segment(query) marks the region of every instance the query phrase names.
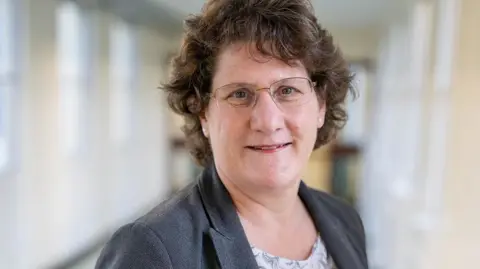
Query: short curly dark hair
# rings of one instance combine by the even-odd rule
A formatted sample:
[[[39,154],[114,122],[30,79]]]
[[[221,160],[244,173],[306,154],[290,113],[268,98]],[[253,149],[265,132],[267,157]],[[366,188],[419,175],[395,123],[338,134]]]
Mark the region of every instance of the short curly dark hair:
[[[318,129],[315,149],[331,141],[345,124],[347,116],[344,106],[344,102],[348,92],[353,90],[351,86],[352,77],[347,64],[338,47],[334,44],[331,34],[318,23],[310,2],[306,0],[210,0],[204,6],[201,13],[186,19],[183,43],[177,55],[173,59],[170,79],[160,87],[167,93],[168,103],[173,111],[183,116],[185,123],[182,129],[186,137],[187,147],[198,164],[204,166],[214,159],[208,139],[203,135],[200,118],[208,105],[216,59],[223,48],[231,44],[241,42],[250,43],[263,55],[276,58],[288,64],[299,59],[306,68],[311,80],[316,84],[315,90],[318,97],[326,102],[326,112],[324,126]]]

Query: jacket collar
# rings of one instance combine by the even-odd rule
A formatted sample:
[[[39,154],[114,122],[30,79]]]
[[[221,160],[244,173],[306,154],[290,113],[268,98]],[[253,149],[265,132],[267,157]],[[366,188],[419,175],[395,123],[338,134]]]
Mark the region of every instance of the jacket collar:
[[[352,243],[347,235],[348,233],[344,225],[341,224],[337,216],[344,212],[336,212],[338,215],[334,215],[332,211],[327,208],[324,201],[316,197],[311,189],[301,182],[299,190],[299,195],[310,214],[318,231],[319,231],[328,253],[331,255],[336,265],[340,269],[363,269],[368,268],[368,265],[363,263],[358,253],[354,249]]]
[[[199,187],[201,197],[203,204],[211,225],[209,232],[211,238],[214,245],[221,268],[226,269],[257,268],[258,266],[254,257],[249,243],[239,219],[234,205],[230,195],[220,179],[217,173],[215,166],[211,165],[204,170],[200,178]]]
[[[205,169],[200,177],[199,186],[200,193],[203,204],[211,225],[209,233],[217,253],[221,267],[227,269],[254,268],[258,268],[249,243],[239,219],[234,205],[230,195],[220,179],[214,165],[210,165]],[[301,181],[299,189],[299,195],[304,203],[321,235],[327,250],[333,258],[336,265],[339,269],[361,269],[368,268],[361,261],[347,236],[347,232],[343,226],[339,222],[338,218],[329,211],[322,202],[313,195],[311,190]]]

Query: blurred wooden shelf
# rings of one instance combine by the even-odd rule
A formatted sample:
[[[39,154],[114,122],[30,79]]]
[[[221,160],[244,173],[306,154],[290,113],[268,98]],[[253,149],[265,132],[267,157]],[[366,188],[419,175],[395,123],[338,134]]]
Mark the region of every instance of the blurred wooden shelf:
[[[359,146],[353,145],[338,144],[334,144],[331,149],[331,156],[334,158],[338,157],[342,157],[355,156],[361,153],[361,149]]]
[[[174,137],[170,138],[170,147],[174,150],[178,150],[185,149],[185,145],[186,141],[185,138],[181,137]]]

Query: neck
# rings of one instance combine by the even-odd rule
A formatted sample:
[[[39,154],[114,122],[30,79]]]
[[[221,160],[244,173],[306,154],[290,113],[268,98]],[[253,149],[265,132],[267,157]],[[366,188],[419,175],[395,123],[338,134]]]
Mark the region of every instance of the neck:
[[[228,190],[239,215],[242,221],[246,221],[256,226],[265,226],[269,227],[282,226],[297,218],[293,217],[297,215],[302,211],[303,206],[298,195],[299,182],[285,188],[272,190],[256,189],[244,187],[235,183],[227,178],[221,177],[224,184],[227,189]]]

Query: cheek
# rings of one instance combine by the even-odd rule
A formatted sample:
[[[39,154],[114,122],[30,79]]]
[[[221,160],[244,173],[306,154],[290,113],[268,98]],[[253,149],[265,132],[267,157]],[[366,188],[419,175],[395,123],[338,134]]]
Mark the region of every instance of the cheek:
[[[316,132],[318,125],[318,110],[314,107],[304,107],[307,108],[300,111],[291,117],[292,126],[295,131],[300,131],[304,136],[307,135],[313,131]]]
[[[310,148],[310,145],[314,144],[317,137],[318,123],[318,119],[317,114],[311,110],[305,110],[305,112],[299,113],[289,119],[289,129],[292,135],[306,147]]]
[[[305,140],[310,140],[315,139],[317,130],[317,125],[316,121],[312,120],[311,121],[311,116],[307,116],[309,117],[300,117],[293,121],[290,125],[290,130],[294,136],[300,139]]]
[[[229,149],[239,144],[239,140],[243,135],[245,131],[245,125],[243,121],[239,118],[232,115],[222,114],[224,115],[220,115],[213,120],[211,126],[214,133],[212,136],[212,140],[217,142],[219,150]]]

